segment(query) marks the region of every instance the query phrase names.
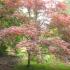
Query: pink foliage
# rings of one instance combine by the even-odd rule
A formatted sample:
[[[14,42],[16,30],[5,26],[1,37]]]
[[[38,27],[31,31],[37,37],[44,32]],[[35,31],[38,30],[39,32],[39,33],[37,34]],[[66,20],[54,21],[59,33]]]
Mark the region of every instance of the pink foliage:
[[[70,54],[70,49],[67,47],[70,47],[70,44],[67,42],[61,39],[57,38],[56,38],[52,40],[51,41],[51,45],[58,46],[58,47],[63,49],[63,50],[69,54]]]
[[[22,47],[20,48],[24,47],[28,50],[30,51],[34,51],[36,49],[37,43],[35,41],[29,40],[25,40],[27,41],[22,41],[17,44],[16,47],[18,48]]]
[[[50,47],[52,46],[48,47],[49,52],[53,53],[57,53],[57,48],[55,47]]]
[[[7,12],[7,10],[8,10],[12,8],[12,11],[15,7],[16,9],[21,6],[27,7],[25,8],[32,10],[30,11],[34,11],[34,13],[38,13],[35,11],[41,10],[39,9],[43,10],[42,9],[44,10],[45,8],[45,15],[48,14],[46,15],[52,16],[52,14],[55,16],[51,17],[54,19],[52,19],[55,25],[55,26],[59,27],[63,26],[61,27],[66,27],[69,29],[65,32],[69,35],[70,35],[70,15],[64,14],[58,14],[58,9],[59,11],[60,9],[64,10],[68,7],[63,3],[59,3],[57,4],[53,1],[55,0],[44,0],[46,1],[42,0],[2,0],[4,3],[7,9],[6,11],[6,9],[0,9],[0,14],[3,14],[1,13],[6,14]],[[9,36],[14,37],[20,35],[24,35],[29,37],[32,39],[28,40],[22,41],[17,44],[16,47],[26,47],[28,51],[29,50],[33,51],[38,48],[36,46],[39,44],[49,45],[47,46],[52,45],[57,46],[62,49],[68,54],[70,54],[70,48],[69,50],[70,45],[69,43],[61,39],[57,38],[54,39],[50,41],[49,40],[45,40],[39,41],[40,30],[37,24],[38,23],[31,22],[31,23],[19,26],[12,26],[8,28],[3,28],[5,29],[0,30],[0,39],[6,38],[7,37],[11,37]],[[19,13],[15,13],[11,16],[15,16],[19,19],[24,19],[25,17],[25,20],[29,22],[30,21],[26,20],[28,18],[24,16],[23,18],[23,15],[19,15]],[[53,47],[49,47],[49,51],[53,52],[52,53],[56,52],[57,48]],[[57,14],[53,14],[55,11]],[[31,19],[30,17],[29,19]]]
[[[24,26],[14,26],[7,28],[4,29],[0,31],[0,37],[4,37],[8,36],[6,37],[10,36],[21,35],[25,35],[29,36],[33,39],[34,39],[38,36],[39,32],[37,28],[37,26],[36,28],[34,24],[34,26],[32,25],[26,25]]]
[[[12,8],[16,8],[23,5],[23,0],[3,0],[4,3],[7,7]]]
[[[30,45],[30,47],[35,45],[33,41],[29,40],[25,40],[27,41],[22,41],[17,44],[18,48],[19,46],[22,47],[29,47]]]
[[[62,2],[59,2],[56,6],[61,9],[64,10],[68,9],[67,8],[67,5]]]
[[[24,6],[27,8],[32,9],[36,10],[34,9],[40,10],[38,9],[42,9],[46,6],[44,4],[46,3],[42,0],[24,0]]]
[[[65,27],[70,25],[70,15],[64,14],[54,14],[53,19],[54,19],[54,23],[57,25],[60,25],[65,26]]]

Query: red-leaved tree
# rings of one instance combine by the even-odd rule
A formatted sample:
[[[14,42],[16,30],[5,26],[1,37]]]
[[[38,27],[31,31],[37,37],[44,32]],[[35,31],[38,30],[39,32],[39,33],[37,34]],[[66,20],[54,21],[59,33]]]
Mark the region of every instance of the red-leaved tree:
[[[1,40],[5,39],[4,40],[9,38],[10,39],[14,38],[14,40],[16,36],[25,36],[26,40],[24,41],[19,42],[19,43],[15,46],[19,48],[22,47],[26,47],[28,55],[28,66],[30,65],[31,53],[33,53],[37,55],[39,56],[37,57],[41,58],[42,57],[38,55],[40,55],[41,55],[40,44],[51,46],[52,44],[52,46],[56,46],[59,48],[54,47],[50,47],[48,48],[50,52],[55,53],[56,55],[58,54],[62,56],[63,55],[70,55],[70,48],[69,48],[70,46],[69,41],[70,33],[69,29],[70,31],[70,16],[66,14],[64,14],[64,9],[65,11],[67,6],[64,3],[56,2],[53,0],[47,0],[49,1],[43,0],[2,0],[0,1],[2,6],[0,9],[0,17],[2,18],[1,22],[2,21],[6,19],[8,20],[10,17],[10,19],[16,17],[16,19],[20,21],[19,26],[17,25],[14,26],[14,23],[13,25],[9,27],[9,25],[7,28],[3,27],[5,28],[1,28],[0,33],[0,40]],[[49,24],[51,24],[58,28],[59,32],[61,32],[64,38],[63,40],[59,38],[55,38],[51,40],[41,40],[40,37],[42,33],[40,24],[41,24],[39,19],[38,21],[39,16],[42,12],[43,16],[41,17],[45,16],[45,18],[52,18],[52,23]],[[27,14],[29,15],[25,15],[21,12],[20,8],[21,10],[22,7],[27,9]],[[48,21],[46,20],[41,19],[44,21],[43,23],[45,23],[45,21]],[[60,52],[63,52],[61,55]],[[59,50],[63,49],[62,50],[62,51]],[[33,18],[32,16],[33,13]],[[54,13],[54,17],[53,15]]]

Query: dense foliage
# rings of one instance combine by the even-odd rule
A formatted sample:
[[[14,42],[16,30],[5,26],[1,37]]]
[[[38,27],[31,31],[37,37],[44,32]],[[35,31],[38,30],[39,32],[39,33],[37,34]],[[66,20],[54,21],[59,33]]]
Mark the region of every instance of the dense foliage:
[[[68,7],[68,5],[67,7],[64,3],[58,2],[57,2],[54,0],[46,0],[48,1],[44,0],[0,0],[0,39],[1,43],[0,44],[1,44],[0,48],[3,47],[9,47],[6,45],[14,46],[12,47],[15,48],[15,52],[16,50],[16,48],[20,48],[25,47],[27,51],[28,55],[28,66],[30,63],[31,55],[34,54],[38,57],[39,62],[42,62],[42,49],[45,48],[41,46],[45,46],[44,45],[46,46],[44,47],[48,46],[46,49],[48,48],[48,51],[55,55],[55,56],[60,58],[64,60],[64,61],[68,61],[70,53],[70,43],[69,45],[70,41],[70,15],[67,14],[66,11]],[[58,34],[56,35],[54,31],[55,30],[56,30]],[[25,8],[27,12],[24,13],[25,9],[24,11]],[[43,24],[44,25],[43,29],[42,28]],[[46,20],[49,19],[50,19],[50,21]],[[25,40],[22,39],[25,37]],[[64,59],[67,58],[67,60]],[[46,29],[44,29],[45,28],[46,26]],[[45,41],[44,39],[45,36]],[[49,21],[49,25],[48,23]],[[18,38],[19,36],[19,40]],[[42,19],[39,19],[40,18]],[[12,45],[11,44],[12,42]]]

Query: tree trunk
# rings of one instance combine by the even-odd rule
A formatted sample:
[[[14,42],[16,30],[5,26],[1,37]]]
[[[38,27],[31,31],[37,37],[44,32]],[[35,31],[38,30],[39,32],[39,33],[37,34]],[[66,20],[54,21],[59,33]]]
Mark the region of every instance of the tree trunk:
[[[30,58],[31,59],[30,51],[27,51],[28,55],[28,62],[27,66],[29,67],[30,65],[30,60],[31,62]]]

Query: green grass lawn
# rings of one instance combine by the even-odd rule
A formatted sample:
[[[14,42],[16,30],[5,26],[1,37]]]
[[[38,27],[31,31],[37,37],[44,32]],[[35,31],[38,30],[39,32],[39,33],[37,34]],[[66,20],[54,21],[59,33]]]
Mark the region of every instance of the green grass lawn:
[[[59,64],[32,64],[30,65],[32,66],[28,67],[24,64],[16,65],[13,70],[70,70],[70,66],[69,65],[65,65],[61,63]]]

